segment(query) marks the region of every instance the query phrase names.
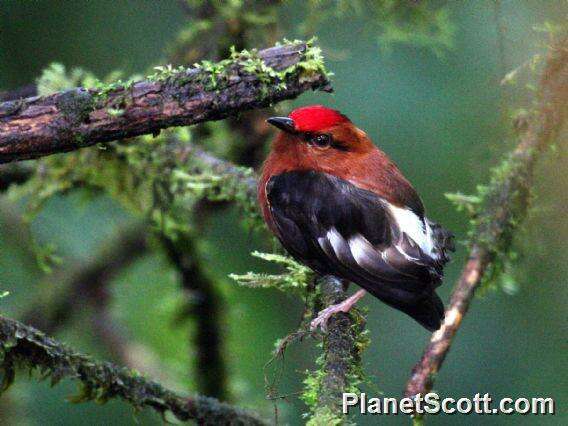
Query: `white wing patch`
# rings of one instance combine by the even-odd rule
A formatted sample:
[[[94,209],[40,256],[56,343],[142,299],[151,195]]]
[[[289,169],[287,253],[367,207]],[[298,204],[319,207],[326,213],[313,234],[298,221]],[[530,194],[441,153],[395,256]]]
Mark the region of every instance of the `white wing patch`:
[[[432,258],[437,259],[439,256],[434,249],[435,243],[432,238],[432,231],[429,225],[421,220],[415,213],[408,209],[397,207],[385,201],[385,206],[389,209],[390,213],[397,223],[399,229],[418,245],[423,252]],[[397,248],[403,255],[407,256],[404,252],[397,247]]]
[[[325,237],[320,237],[317,241],[324,251],[327,251],[330,246],[338,260],[345,265],[348,266],[354,259],[357,264],[363,268],[369,270],[378,260],[375,256],[384,255],[384,253],[376,250],[368,240],[360,234],[353,235],[348,241],[342,236],[336,228],[332,227],[326,233]]]
[[[354,259],[357,264],[368,271],[372,271],[372,266],[381,261],[389,263],[388,253],[375,247],[361,234],[356,234],[347,239],[333,226],[326,232],[325,236],[318,238],[318,243],[323,250],[329,252],[331,249],[339,261],[347,266]],[[423,222],[416,214],[407,209],[397,207],[385,201],[384,205],[388,210],[402,233],[406,234],[407,238],[411,240],[411,244],[415,244],[419,246],[422,252],[434,259],[438,259],[439,255],[435,249],[435,243],[432,237],[432,231],[427,221]],[[420,262],[420,260],[406,253],[400,243],[394,246],[399,253],[407,260],[413,262]],[[351,254],[352,260],[349,259],[349,253]]]
[[[346,252],[349,248],[345,239],[337,230],[334,226],[327,231],[326,236],[327,241],[329,242],[335,254],[339,261],[345,265],[348,265],[350,262],[349,256]],[[325,250],[325,241],[319,241],[320,246]]]
[[[329,229],[326,235],[328,240],[330,243],[334,251],[338,257],[341,252],[341,246],[345,244],[345,240],[344,239],[338,231],[333,227]]]
[[[367,239],[360,234],[355,234],[357,235],[352,236],[348,241],[349,248],[355,261],[361,266],[362,266],[368,263],[373,263],[372,254],[376,255],[378,251],[377,251]],[[380,252],[381,256],[385,253]]]

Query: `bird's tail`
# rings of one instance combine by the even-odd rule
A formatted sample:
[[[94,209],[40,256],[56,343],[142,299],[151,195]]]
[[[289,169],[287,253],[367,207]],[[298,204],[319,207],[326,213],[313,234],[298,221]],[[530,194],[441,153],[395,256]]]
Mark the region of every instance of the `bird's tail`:
[[[424,327],[430,331],[434,331],[440,328],[442,321],[444,318],[444,306],[442,301],[436,293],[432,292],[428,297],[421,299],[418,303],[409,305],[408,304],[396,306],[396,307],[410,316]]]
[[[442,265],[450,260],[450,252],[455,252],[454,234],[437,223],[432,221],[428,220],[428,224],[432,231],[435,242],[435,250],[438,251],[441,256],[441,260]]]
[[[430,331],[434,331],[440,328],[444,315],[445,310],[443,302],[433,289],[417,297],[411,293],[390,287],[384,287],[368,285],[363,285],[367,282],[361,282],[360,285],[373,295],[388,305],[407,314],[424,327]]]

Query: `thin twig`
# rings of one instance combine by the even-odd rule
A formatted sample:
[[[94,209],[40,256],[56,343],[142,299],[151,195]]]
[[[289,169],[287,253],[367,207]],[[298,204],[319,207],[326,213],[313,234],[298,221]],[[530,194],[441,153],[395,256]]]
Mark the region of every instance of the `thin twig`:
[[[564,37],[556,40],[550,48],[540,84],[540,100],[539,111],[530,121],[528,128],[520,137],[520,142],[508,161],[511,166],[500,179],[498,185],[491,186],[485,209],[477,221],[479,225],[473,234],[475,236],[468,259],[455,287],[441,328],[434,333],[419,363],[415,366],[405,391],[406,396],[428,393],[432,388],[436,373],[439,371],[478,287],[499,251],[508,251],[514,229],[525,215],[528,207],[528,197],[532,181],[535,162],[541,152],[555,141],[565,125],[568,115],[568,38]]]
[[[41,370],[43,377],[51,377],[52,385],[64,378],[79,380],[82,385],[82,392],[75,400],[79,402],[93,401],[104,402],[113,398],[119,398],[139,409],[149,407],[162,414],[170,412],[180,421],[195,420],[198,424],[209,425],[225,424],[230,425],[262,425],[267,424],[254,414],[221,402],[215,399],[201,396],[186,397],[179,395],[144,377],[134,371],[105,362],[98,362],[69,348],[35,329],[13,320],[0,316],[0,367],[3,371],[4,388],[10,385],[14,378],[16,367],[24,367]]]
[[[331,90],[322,63],[313,60],[314,48],[304,43],[292,43],[263,50],[255,54],[242,54],[221,63],[180,70],[164,70],[153,78],[131,84],[117,85],[98,90],[78,88],[44,97],[34,97],[0,104],[0,163],[39,157],[55,153],[71,151],[98,143],[147,134],[157,134],[162,129],[174,126],[190,125],[206,121],[219,120],[246,110],[265,107],[285,99],[291,99],[310,89]]]

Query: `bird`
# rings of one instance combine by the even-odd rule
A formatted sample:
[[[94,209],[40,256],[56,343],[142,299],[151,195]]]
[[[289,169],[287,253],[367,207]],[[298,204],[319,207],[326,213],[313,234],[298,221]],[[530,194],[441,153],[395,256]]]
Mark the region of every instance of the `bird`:
[[[393,161],[373,143],[364,131],[355,126],[349,118],[337,110],[320,105],[311,105],[295,109],[287,116],[270,117],[267,122],[279,129],[262,168],[258,186],[258,200],[264,221],[291,256],[320,275],[333,275],[362,288],[344,301],[322,310],[310,324],[312,331],[319,327],[324,331],[330,317],[338,312],[347,312],[368,292],[386,304],[408,315],[429,331],[439,330],[444,317],[444,304],[435,291],[442,282],[444,265],[450,260],[450,252],[454,251],[453,234],[425,216],[425,209],[421,198]]]

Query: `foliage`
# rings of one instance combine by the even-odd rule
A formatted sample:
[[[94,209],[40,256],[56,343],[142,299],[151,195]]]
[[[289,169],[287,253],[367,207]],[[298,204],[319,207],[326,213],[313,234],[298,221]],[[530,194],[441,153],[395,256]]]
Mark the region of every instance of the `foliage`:
[[[327,1],[311,0],[308,3],[308,19],[302,27],[304,32],[313,32],[314,28],[322,26],[327,21],[334,18],[342,20],[364,17],[370,17],[371,25],[364,29],[368,32],[378,33],[378,44],[383,51],[390,51],[396,44],[403,44],[427,48],[439,56],[453,47],[453,41],[456,29],[450,18],[448,9],[444,6],[438,7],[431,1],[422,1],[418,2],[393,0],[383,0],[371,2],[360,0],[334,0],[331,7]]]
[[[231,274],[230,277],[241,285],[256,288],[276,288],[285,292],[293,292],[303,296],[309,284],[314,277],[314,273],[310,269],[294,260],[290,256],[272,253],[261,253],[256,251],[251,254],[261,259],[281,265],[285,267],[286,272],[279,274],[269,274],[250,272],[243,275]]]
[[[98,81],[93,74],[80,68],[74,68],[68,72],[63,64],[57,63],[52,63],[43,71],[37,82],[37,91],[40,96],[46,96],[61,91],[77,87],[94,87]]]
[[[531,162],[534,155],[534,149],[523,153],[514,152],[499,165],[492,169],[489,185],[477,185],[477,193],[473,195],[465,195],[461,193],[446,194],[447,198],[455,204],[458,211],[463,211],[467,213],[470,219],[470,225],[468,233],[469,244],[476,243],[488,250],[492,261],[488,270],[484,276],[483,285],[487,288],[499,283],[502,289],[510,294],[516,293],[518,286],[513,274],[513,264],[518,257],[517,253],[511,248],[520,224],[526,213],[531,200],[530,169],[527,164]],[[504,189],[519,188],[511,193],[504,193]]]

